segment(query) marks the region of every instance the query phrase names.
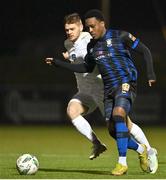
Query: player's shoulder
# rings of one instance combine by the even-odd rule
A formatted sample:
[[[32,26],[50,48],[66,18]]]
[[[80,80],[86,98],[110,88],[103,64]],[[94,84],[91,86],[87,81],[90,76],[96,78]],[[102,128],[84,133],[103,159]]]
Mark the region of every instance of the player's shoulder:
[[[107,32],[107,37],[115,37],[120,39],[125,43],[131,42],[135,42],[137,39],[134,35],[129,32],[125,30],[111,29],[110,28]]]
[[[128,34],[128,32],[124,30],[118,29],[108,29],[107,32],[107,34],[116,35],[120,36],[118,35],[124,35]]]
[[[125,39],[130,40],[134,42],[137,38],[135,37],[136,36],[131,33],[125,30],[123,30],[122,32],[121,30],[121,35],[122,39]]]
[[[123,40],[130,39],[128,38],[132,39],[133,38],[132,34],[125,30],[117,29],[111,29],[107,32],[111,34],[111,36],[117,37]]]
[[[80,36],[83,38],[90,38],[91,39],[92,38],[89,32],[81,32]]]
[[[81,32],[79,37],[78,40],[79,41],[83,41],[90,42],[91,38],[92,38],[90,34],[87,32]]]

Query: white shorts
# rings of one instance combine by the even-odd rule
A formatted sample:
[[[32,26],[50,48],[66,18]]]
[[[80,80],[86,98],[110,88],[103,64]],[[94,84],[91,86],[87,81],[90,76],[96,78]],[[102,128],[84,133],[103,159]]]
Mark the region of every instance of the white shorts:
[[[103,115],[104,113],[104,106],[102,96],[89,95],[87,94],[78,92],[78,94],[77,92],[69,102],[70,104],[70,102],[74,102],[75,101],[80,103],[88,108],[88,111],[85,113],[88,114],[92,112],[97,108],[99,108],[100,111]]]

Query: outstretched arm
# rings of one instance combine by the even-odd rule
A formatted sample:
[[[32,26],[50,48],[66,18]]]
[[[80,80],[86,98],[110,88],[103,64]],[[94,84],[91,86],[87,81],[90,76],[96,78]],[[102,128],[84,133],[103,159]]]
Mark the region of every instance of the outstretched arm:
[[[93,71],[94,65],[87,64],[86,62],[79,64],[74,64],[67,62],[62,61],[62,60],[51,58],[46,58],[45,61],[47,64],[52,65],[53,65],[65,68],[72,71],[80,73],[91,72]]]

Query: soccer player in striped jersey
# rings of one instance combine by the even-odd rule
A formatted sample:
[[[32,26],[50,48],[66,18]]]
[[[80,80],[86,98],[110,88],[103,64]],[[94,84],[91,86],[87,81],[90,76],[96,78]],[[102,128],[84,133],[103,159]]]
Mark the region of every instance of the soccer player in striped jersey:
[[[92,71],[95,64],[97,64],[104,82],[105,104],[105,112],[110,134],[117,137],[116,138],[120,157],[116,168],[111,172],[115,175],[119,175],[124,174],[127,170],[126,156],[127,146],[133,148],[139,152],[141,158],[142,154],[146,155],[146,151],[145,146],[142,146],[135,143],[128,137],[128,129],[125,125],[124,121],[130,109],[132,100],[132,96],[135,96],[135,85],[136,77],[135,75],[136,69],[131,61],[129,51],[124,48],[121,42],[122,39],[129,40],[129,46],[133,45],[133,49],[139,44],[138,39],[137,39],[129,33],[125,32],[115,31],[110,30],[106,33],[101,14],[100,20],[93,15],[97,21],[102,22],[99,28],[100,31],[104,30],[102,36],[103,40],[97,40],[101,38],[96,37],[95,31],[90,31],[93,38],[88,46],[88,54],[86,58],[86,62],[82,71]],[[98,106],[102,113],[103,111],[103,106],[101,94],[103,94],[103,86],[99,77],[96,69],[91,73],[75,73],[78,87],[78,92],[69,103],[67,112],[75,127],[94,144],[92,155],[89,157],[92,159],[99,155],[103,151],[100,149],[104,149],[105,145],[100,142],[87,121],[82,115],[83,114],[93,111]],[[76,13],[65,17],[65,28],[68,38],[65,42],[65,46],[68,54],[64,53],[65,58],[67,58],[74,64],[79,64],[83,62],[86,51],[86,46],[91,38],[89,34],[85,32],[82,32],[83,27],[80,19]],[[128,122],[130,133],[140,142],[147,145],[149,152],[153,151],[141,129],[128,118]],[[129,63],[128,69],[132,71],[129,77],[135,76],[134,79],[128,79],[127,73],[123,71]],[[115,68],[119,68],[116,71],[111,69],[105,69],[110,65]],[[144,165],[143,170],[147,171],[147,160]],[[112,124],[115,124],[115,135],[113,133]],[[124,59],[119,62],[115,59],[120,55],[119,59]],[[111,58],[114,62],[106,62]],[[123,79],[119,79],[125,75],[127,76]],[[47,58],[48,63],[52,58]],[[112,93],[112,92],[117,90],[117,94]],[[149,80],[150,86],[153,81]],[[111,46],[116,46],[114,50]],[[118,72],[121,67],[122,72]],[[128,62],[125,63],[126,57]],[[156,153],[152,153],[156,157]],[[114,102],[115,100],[115,104],[113,108]],[[120,144],[124,144],[124,147]]]

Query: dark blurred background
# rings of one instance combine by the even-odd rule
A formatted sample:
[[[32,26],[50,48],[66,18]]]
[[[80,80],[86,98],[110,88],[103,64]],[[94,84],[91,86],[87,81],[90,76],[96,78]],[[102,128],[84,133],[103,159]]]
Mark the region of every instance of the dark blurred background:
[[[8,0],[1,2],[0,11],[0,73],[0,123],[14,123],[18,124],[29,123],[67,123],[66,108],[68,101],[76,91],[76,85],[74,76],[72,72],[59,68],[50,67],[44,63],[43,58],[53,56],[60,57],[63,50],[63,43],[65,36],[63,25],[63,19],[66,14],[75,12],[79,12],[82,18],[86,11],[92,8],[97,8],[102,10],[106,17],[107,22],[111,28],[125,30],[130,32],[137,37],[148,46],[152,53],[153,57],[155,70],[157,77],[157,83],[151,88],[148,87],[146,75],[146,65],[141,57],[133,53],[139,74],[138,87],[138,95],[134,105],[132,116],[133,116],[136,122],[143,124],[165,124],[166,117],[165,113],[166,107],[166,97],[165,93],[166,89],[166,13],[166,1],[162,0],[141,0],[137,1],[129,0],[63,0],[59,1],[53,0]],[[104,124],[104,120],[97,110],[88,117],[93,122],[97,124]]]

